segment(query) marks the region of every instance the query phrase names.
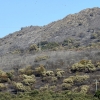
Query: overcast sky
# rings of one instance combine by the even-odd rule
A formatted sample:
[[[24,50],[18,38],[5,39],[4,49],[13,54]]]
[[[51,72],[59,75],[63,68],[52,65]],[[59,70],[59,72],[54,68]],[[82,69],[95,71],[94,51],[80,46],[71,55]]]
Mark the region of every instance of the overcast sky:
[[[21,27],[30,26],[30,25],[37,26],[41,26],[46,25],[52,22],[52,21],[56,21],[63,18],[69,14],[72,14],[77,13],[82,10],[87,8],[100,7],[100,0],[0,0],[0,38],[5,36],[16,31],[20,30]]]

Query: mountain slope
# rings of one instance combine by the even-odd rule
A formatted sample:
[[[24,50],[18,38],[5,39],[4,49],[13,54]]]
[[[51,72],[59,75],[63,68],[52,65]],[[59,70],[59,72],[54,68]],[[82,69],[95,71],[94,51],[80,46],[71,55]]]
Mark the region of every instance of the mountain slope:
[[[58,94],[61,93],[61,98],[65,96],[66,99],[66,95],[70,100],[75,97],[80,97],[77,93],[81,93],[85,95],[82,95],[86,97],[89,99],[86,95],[86,94],[90,94],[94,95],[96,89],[94,88],[96,87],[94,83],[96,82],[100,82],[100,74],[99,76],[100,70],[100,8],[90,8],[92,9],[87,9],[83,10],[78,13],[66,16],[66,17],[60,20],[51,23],[45,26],[36,26],[22,27],[20,31],[16,31],[15,33],[10,34],[5,37],[0,39],[0,91],[2,92],[6,92],[7,97],[8,97],[7,92],[11,94],[11,93],[19,95],[20,100],[22,98],[23,100],[23,97],[27,99],[25,96],[30,97],[30,96],[35,97],[37,98],[39,93],[42,97],[41,93],[46,93],[47,97],[48,98],[44,98],[47,100],[51,94],[51,98],[60,97]],[[99,83],[98,84],[97,88],[99,89],[100,88]],[[10,96],[14,99],[14,95]],[[59,93],[57,94],[54,96],[55,93]],[[49,92],[50,90],[50,95],[48,94]],[[83,100],[84,97],[81,96]],[[97,90],[97,94],[99,93]],[[45,97],[45,95],[42,96]],[[5,99],[5,94],[4,97]],[[77,98],[75,99],[78,100]]]
[[[15,66],[19,67],[24,67],[28,65],[34,65],[34,67],[35,67],[40,64],[42,64],[48,66],[51,70],[52,66],[50,65],[56,65],[60,60],[66,63],[62,66],[59,66],[59,65],[53,68],[57,68],[58,66],[64,68],[67,64],[67,67],[71,66],[74,63],[83,59],[90,59],[95,62],[100,60],[100,8],[90,8],[92,9],[87,9],[83,10],[78,13],[69,15],[62,19],[51,23],[47,25],[43,26],[36,26],[22,27],[20,31],[17,31],[4,37],[0,39],[0,68],[4,70],[9,70],[14,69]],[[36,62],[36,60],[37,56],[40,60],[41,61]],[[39,47],[41,46],[42,51],[39,51],[40,48]],[[42,58],[43,60],[43,61],[41,60]]]
[[[38,26],[31,26],[23,28],[21,28],[21,30],[7,36],[1,39],[0,40],[0,55],[8,52],[12,49],[20,48],[24,48],[24,49],[30,45],[30,44],[37,43],[41,41],[56,42],[60,43],[68,39],[72,39],[74,43],[78,43],[81,46],[87,46],[93,44],[91,43],[95,43],[100,42],[100,12],[100,8],[94,8],[90,9],[87,9],[83,10],[78,13],[70,15],[69,15],[62,19],[51,23],[45,26],[40,27]]]

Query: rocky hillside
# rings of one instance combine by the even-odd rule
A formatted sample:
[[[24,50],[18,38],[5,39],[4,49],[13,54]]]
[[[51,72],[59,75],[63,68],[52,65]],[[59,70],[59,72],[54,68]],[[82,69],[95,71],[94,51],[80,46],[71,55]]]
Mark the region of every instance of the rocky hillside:
[[[100,8],[90,8],[92,9],[87,9],[83,10],[78,13],[66,16],[66,17],[60,20],[51,23],[45,26],[39,27],[41,26],[32,26],[21,28],[21,30],[14,33],[8,35],[3,38],[0,39],[0,90],[1,92],[5,92],[14,93],[14,94],[19,93],[19,98],[21,98],[26,95],[27,94],[26,93],[30,93],[28,97],[35,94],[35,95],[40,93],[40,96],[43,92],[50,93],[47,91],[51,91],[50,94],[60,93],[64,92],[66,97],[66,92],[69,96],[70,93],[70,100],[73,100],[72,97],[72,93],[90,94],[94,94],[97,88],[100,89],[100,34]],[[20,94],[20,92],[25,93],[26,94],[25,95]],[[95,83],[95,82],[98,82],[97,87]],[[74,100],[79,100],[81,98],[77,99],[77,98]],[[89,100],[93,100],[91,99],[86,99]],[[58,97],[57,95],[54,97]],[[95,100],[98,100],[96,99],[92,98]],[[62,93],[61,95],[63,98]],[[55,96],[50,95],[53,97]],[[14,98],[13,95],[12,98]],[[99,96],[100,98],[100,93]],[[80,96],[75,96],[78,97]]]
[[[83,10],[78,13],[73,14],[69,15],[62,19],[51,23],[47,25],[43,26],[36,26],[22,27],[20,31],[17,31],[4,37],[0,39],[0,68],[4,70],[8,70],[12,69],[15,65],[19,64],[20,66],[33,65],[36,63],[35,60],[37,56],[40,57],[39,59],[45,59],[47,60],[40,61],[42,60],[39,61],[39,65],[41,63],[45,65],[46,64],[49,62],[55,63],[58,59],[62,59],[67,63],[62,67],[66,66],[66,64],[69,66],[72,62],[74,63],[82,59],[90,59],[100,60],[100,51],[99,53],[100,47],[100,8],[90,8],[92,9],[87,9]],[[43,57],[47,57],[47,59],[46,58],[41,58],[41,55]],[[40,52],[40,47],[43,50],[41,51]],[[77,51],[80,50],[82,51]]]
[[[89,46],[93,44],[93,43],[97,43],[100,42],[100,8],[93,8],[91,9],[87,9],[83,10],[78,13],[69,15],[62,19],[51,23],[47,25],[41,27],[37,26],[22,27],[20,31],[17,31],[13,33],[8,35],[3,38],[0,39],[0,55],[4,54],[18,48],[24,49],[28,47],[29,47],[29,45],[43,41],[52,42],[62,43],[63,45],[64,40],[67,41],[69,40],[72,41],[74,46]]]

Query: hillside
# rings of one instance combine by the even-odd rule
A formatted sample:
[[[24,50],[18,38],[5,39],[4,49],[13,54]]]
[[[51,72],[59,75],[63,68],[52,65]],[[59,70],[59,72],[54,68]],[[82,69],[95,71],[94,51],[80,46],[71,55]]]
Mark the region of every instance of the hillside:
[[[22,27],[21,30],[15,32],[6,36],[5,37],[0,39],[0,69],[4,71],[0,71],[0,90],[5,92],[6,91],[13,93],[30,91],[36,89],[40,90],[38,91],[52,90],[56,92],[59,91],[63,91],[68,90],[72,92],[79,92],[83,93],[94,94],[95,92],[95,80],[100,81],[99,75],[100,71],[100,8],[88,8],[77,13],[69,15],[62,19],[51,23],[47,25],[43,26],[34,26]],[[98,83],[98,88],[100,88],[100,83]]]
[[[49,56],[52,55],[49,53],[53,53],[54,50],[58,50],[62,52],[61,50],[65,50],[64,52],[63,55],[67,55],[70,51],[71,50],[73,50],[74,54],[77,50],[78,49],[83,50],[87,48],[89,49],[90,47],[90,51],[89,50],[86,50],[86,52],[91,52],[95,53],[92,55],[98,55],[95,57],[100,58],[98,57],[100,46],[99,48],[100,42],[100,19],[100,8],[93,8],[89,9],[90,8],[83,10],[78,13],[69,15],[62,19],[51,23],[47,25],[39,27],[40,26],[36,26],[22,27],[20,31],[15,31],[17,32],[8,35],[3,38],[0,39],[0,54],[1,58],[0,62],[2,70],[3,69],[10,69],[16,61],[22,64],[28,65],[28,64],[32,63],[33,64],[32,60],[33,58],[33,61],[35,56],[40,54],[40,52],[37,52],[36,55],[32,55],[34,54],[34,49],[33,51],[32,45],[37,45],[37,49],[41,45],[42,52]],[[56,55],[57,52],[58,56],[60,52],[56,51],[55,54],[52,56]],[[65,52],[67,50],[68,52]],[[6,62],[6,63],[4,62],[5,60]],[[73,59],[75,58],[70,58]],[[27,60],[29,60],[30,58],[30,61]],[[76,56],[78,56],[77,54]],[[23,59],[27,59],[25,60]],[[25,62],[23,61],[27,61]],[[27,62],[27,64],[25,63]],[[90,56],[90,53],[89,54]],[[80,61],[80,58],[79,59]]]
[[[1,39],[0,40],[0,55],[4,54],[11,51],[11,50],[19,48],[24,49],[28,47],[31,44],[37,43],[41,41],[53,42],[62,43],[65,41],[63,40],[70,40],[72,41],[74,46],[88,46],[94,44],[92,43],[96,43],[100,42],[100,8],[93,8],[91,9],[86,9],[78,13],[69,15],[62,19],[51,23],[47,25],[41,27],[37,26],[32,26],[21,28],[21,30],[14,33],[8,35]]]

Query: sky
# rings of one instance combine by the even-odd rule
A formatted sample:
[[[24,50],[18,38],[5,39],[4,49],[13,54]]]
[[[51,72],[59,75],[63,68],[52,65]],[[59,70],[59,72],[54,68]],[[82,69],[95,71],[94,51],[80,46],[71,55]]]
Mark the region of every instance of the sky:
[[[1,38],[7,35],[16,31],[18,31],[22,28],[20,27],[33,26],[41,26],[46,25],[54,21],[56,21],[65,17],[70,14],[78,13],[80,11],[87,8],[100,7],[100,0],[0,0],[0,38]]]

